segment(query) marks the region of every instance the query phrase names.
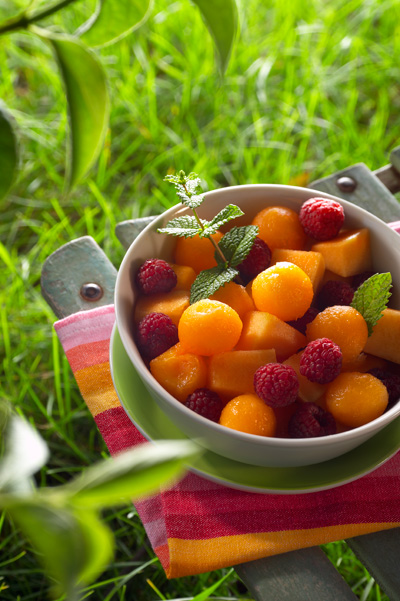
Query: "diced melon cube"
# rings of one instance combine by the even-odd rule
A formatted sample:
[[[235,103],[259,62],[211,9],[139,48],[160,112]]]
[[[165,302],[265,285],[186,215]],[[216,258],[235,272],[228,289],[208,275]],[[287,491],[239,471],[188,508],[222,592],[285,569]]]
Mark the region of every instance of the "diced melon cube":
[[[204,358],[195,354],[182,352],[182,346],[178,343],[154,359],[150,363],[150,370],[155,379],[173,396],[181,402],[185,401],[188,395],[192,393],[198,388],[202,388],[206,386],[207,376],[207,365]]]
[[[365,352],[396,363],[400,363],[400,311],[388,308],[383,311],[382,316],[374,327],[372,335],[368,339],[364,349]]]
[[[135,307],[134,320],[136,324],[146,315],[153,312],[166,314],[170,317],[175,325],[178,325],[181,316],[183,312],[190,304],[190,295],[188,290],[175,290],[175,289],[168,293],[163,293],[139,297]]]
[[[277,317],[267,312],[255,311],[249,311],[243,318],[243,326],[242,333],[236,348],[238,350],[275,349],[278,361],[283,361],[300,349],[306,346],[307,342],[306,337],[297,330]]]
[[[211,300],[216,300],[225,303],[235,310],[241,318],[247,312],[255,309],[253,301],[246,288],[234,282],[230,282],[219,288],[217,292],[210,297]]]
[[[344,277],[352,276],[371,269],[370,233],[367,228],[360,229],[343,232],[336,237],[330,240],[314,244],[311,249],[312,251],[319,252],[324,256],[326,269]]]
[[[225,398],[233,398],[241,394],[248,393],[254,393],[253,379],[255,371],[260,367],[268,363],[276,362],[276,353],[272,348],[267,350],[235,350],[217,354],[210,357],[208,365],[208,387],[216,392]]]
[[[323,255],[318,252],[297,250],[285,249],[275,249],[272,254],[271,261],[271,265],[284,261],[292,263],[301,268],[309,277],[312,283],[314,292],[315,293],[318,288],[324,274],[325,268],[325,261]]]

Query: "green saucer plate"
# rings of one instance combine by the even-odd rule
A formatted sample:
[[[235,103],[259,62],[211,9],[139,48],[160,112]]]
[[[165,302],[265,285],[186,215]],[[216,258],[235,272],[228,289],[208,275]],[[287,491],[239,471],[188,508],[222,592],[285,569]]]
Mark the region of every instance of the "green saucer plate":
[[[210,480],[239,489],[252,492],[282,494],[294,494],[314,492],[336,487],[355,480],[372,471],[381,465],[396,453],[400,447],[400,416],[383,430],[357,448],[335,459],[321,463],[302,467],[261,467],[238,462],[224,457],[205,449],[201,456],[187,465],[189,470]],[[187,437],[165,414],[151,396],[135,370],[123,346],[117,328],[114,326],[110,344],[110,363],[113,382],[121,404],[134,424],[148,441],[171,439],[186,439]]]

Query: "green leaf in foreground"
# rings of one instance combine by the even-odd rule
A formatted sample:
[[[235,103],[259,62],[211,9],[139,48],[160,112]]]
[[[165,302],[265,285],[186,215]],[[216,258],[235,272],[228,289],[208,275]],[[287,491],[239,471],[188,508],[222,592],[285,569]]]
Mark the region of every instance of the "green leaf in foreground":
[[[142,25],[149,15],[151,8],[152,0],[118,0],[118,4],[110,0],[99,0],[95,12],[91,18],[78,29],[76,35],[80,36],[83,41],[90,46],[97,47],[113,43],[132,32]]]
[[[101,522],[96,513],[90,510],[78,510],[73,508],[55,507],[41,499],[35,500],[23,500],[7,509],[8,514],[17,524],[30,541],[38,553],[46,570],[56,583],[53,589],[54,596],[58,598],[62,594],[66,594],[68,601],[78,599],[78,592],[82,585],[87,584],[95,579],[105,569],[113,554],[113,537],[111,531]]]
[[[219,242],[219,246],[224,256],[231,267],[236,267],[246,258],[252,247],[254,240],[258,233],[258,226],[251,226],[234,227],[228,232],[223,237]],[[218,262],[220,262],[219,254],[215,252],[215,257]]]
[[[109,120],[110,103],[105,72],[101,64],[93,52],[86,48],[84,44],[78,40],[69,36],[59,35],[34,27],[33,30],[50,43],[56,55],[64,82],[68,104],[71,135],[71,143],[68,170],[68,186],[70,190],[80,182],[97,159],[102,147]]]
[[[0,199],[5,196],[11,187],[15,178],[18,162],[18,150],[15,132],[10,115],[0,107]]]
[[[170,221],[162,228],[157,229],[157,232],[175,236],[186,237],[192,237],[198,234],[202,234],[203,231],[199,224],[199,223],[195,216],[191,216],[183,215],[185,216],[178,217]]]
[[[238,29],[238,15],[237,6],[235,0],[213,0],[213,3],[208,0],[192,0],[198,7],[207,26],[214,40],[217,51],[222,73],[226,70],[234,42],[236,38]]]
[[[190,302],[192,304],[202,299],[208,298],[216,292],[220,287],[234,279],[238,275],[238,271],[232,267],[226,266],[224,263],[207,270],[202,271],[196,278],[191,287]]]
[[[57,495],[67,493],[71,503],[77,506],[98,507],[106,507],[129,502],[133,499],[146,494],[151,494],[159,490],[159,486],[176,479],[183,474],[188,459],[198,455],[201,451],[197,444],[187,440],[181,441],[160,441],[154,444],[147,443],[86,469],[80,477],[68,484],[55,490]]]
[[[384,309],[386,308],[389,298],[391,295],[390,290],[392,286],[392,278],[390,273],[378,273],[367,279],[355,292],[351,305],[354,308],[364,317],[368,327],[368,335],[372,335],[373,328],[380,318]]]

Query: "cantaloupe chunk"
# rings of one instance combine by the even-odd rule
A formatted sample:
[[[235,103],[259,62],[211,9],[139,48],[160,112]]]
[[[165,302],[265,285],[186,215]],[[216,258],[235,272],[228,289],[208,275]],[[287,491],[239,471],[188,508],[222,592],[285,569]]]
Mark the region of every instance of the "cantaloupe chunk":
[[[284,261],[292,263],[301,268],[309,277],[312,283],[314,292],[317,290],[324,274],[325,268],[325,261],[323,255],[319,252],[284,249],[275,249],[272,254],[271,261],[271,265]]]
[[[277,317],[267,312],[255,311],[249,311],[243,318],[243,326],[242,333],[236,348],[238,350],[275,349],[277,358],[280,362],[286,359],[300,349],[306,346],[307,342],[306,337],[297,330]]]
[[[319,252],[324,256],[326,269],[344,277],[352,276],[371,269],[370,233],[367,228],[360,229],[343,232],[333,239],[323,242],[318,242],[311,247],[312,251]]]
[[[251,297],[245,287],[235,283],[236,282],[230,282],[218,289],[218,290],[214,295],[210,296],[210,300],[216,300],[225,303],[235,310],[241,318],[247,311],[255,310],[255,306]]]
[[[206,386],[207,376],[207,365],[204,358],[195,354],[182,352],[182,346],[178,343],[154,359],[150,363],[150,370],[155,379],[173,396],[181,402],[185,401],[188,395],[192,393],[198,388],[202,388]]]
[[[383,311],[382,316],[374,327],[372,335],[368,339],[364,349],[365,352],[396,363],[400,363],[400,311],[388,308]]]
[[[177,283],[174,290],[190,290],[191,287],[196,277],[196,273],[193,268],[189,266],[170,263],[171,266],[177,276]]]
[[[300,363],[302,352],[300,352],[293,355],[283,362],[284,365],[290,366],[296,371],[299,382],[299,388],[298,397],[304,402],[317,402],[323,395],[328,385],[319,384],[311,381],[300,373]]]
[[[235,350],[217,354],[210,357],[208,364],[208,382],[207,386],[225,398],[232,398],[241,394],[248,393],[254,393],[253,379],[255,371],[260,367],[268,363],[276,362],[276,353],[272,348],[267,350]]]
[[[175,290],[175,289],[168,293],[163,293],[139,297],[135,306],[134,319],[135,323],[137,323],[146,315],[153,312],[166,314],[170,317],[175,325],[177,325],[183,312],[190,304],[190,294],[188,290]]]

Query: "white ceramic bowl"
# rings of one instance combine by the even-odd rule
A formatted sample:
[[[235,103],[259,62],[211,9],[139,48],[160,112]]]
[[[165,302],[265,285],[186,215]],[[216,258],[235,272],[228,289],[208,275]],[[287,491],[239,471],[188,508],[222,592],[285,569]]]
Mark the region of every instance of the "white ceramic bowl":
[[[263,437],[239,432],[222,426],[204,418],[191,411],[165,391],[153,377],[143,361],[134,342],[133,327],[133,312],[137,293],[132,285],[134,275],[139,267],[146,259],[157,257],[171,261],[176,238],[159,234],[155,231],[178,214],[191,213],[180,205],[163,213],[140,234],[127,251],[119,269],[115,292],[116,323],[124,346],[130,359],[151,395],[162,409],[186,435],[197,440],[203,446],[225,457],[253,465],[264,466],[296,466],[309,465],[332,459],[353,449],[374,435],[400,414],[400,402],[376,420],[355,429],[329,436],[307,439],[288,439]],[[345,228],[368,227],[370,231],[374,268],[378,271],[391,272],[393,280],[391,307],[400,309],[400,236],[382,221],[368,212],[348,202],[330,195],[313,190],[291,186],[262,184],[238,186],[207,192],[204,202],[198,210],[201,217],[210,219],[227,204],[237,204],[246,215],[233,221],[231,225],[249,224],[256,213],[267,206],[282,205],[298,211],[303,202],[312,197],[332,198],[340,202],[345,210]]]

